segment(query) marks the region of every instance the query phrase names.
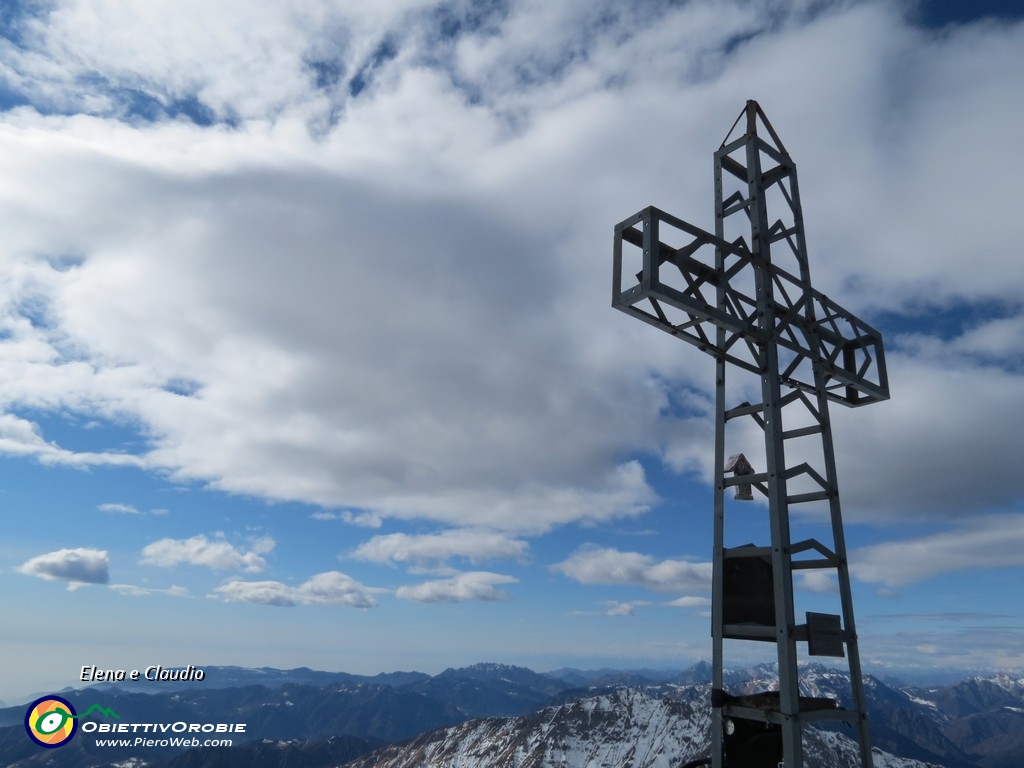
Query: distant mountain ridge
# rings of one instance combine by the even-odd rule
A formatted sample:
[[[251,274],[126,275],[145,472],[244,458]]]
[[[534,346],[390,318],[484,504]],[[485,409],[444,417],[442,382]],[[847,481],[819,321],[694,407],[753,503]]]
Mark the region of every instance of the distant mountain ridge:
[[[146,693],[100,685],[63,693],[81,711],[94,703],[114,710],[127,722],[247,722],[246,737],[230,749],[165,749],[98,748],[87,738],[77,737],[56,755],[33,745],[24,734],[24,706],[0,709],[0,765],[21,768],[58,764],[64,768],[266,768],[404,768],[418,754],[435,766],[519,768],[514,755],[532,755],[536,768],[556,765],[571,768],[576,762],[556,762],[559,754],[578,760],[610,760],[624,768],[677,768],[683,759],[707,749],[711,665],[699,664],[677,674],[662,671],[564,670],[546,674],[503,664],[479,664],[438,673],[398,672],[370,677],[317,671],[207,667],[207,679],[188,688]],[[873,745],[904,762],[876,762],[876,768],[1021,768],[1024,751],[1024,679],[1005,674],[965,679],[951,685],[926,688],[894,687],[872,677],[866,679]],[[803,668],[804,694],[842,699],[849,687],[844,672],[811,664]],[[854,747],[842,728],[814,733],[809,744],[831,768],[846,768],[841,757]],[[766,689],[776,680],[774,665],[727,672],[727,688],[735,694]],[[244,683],[231,688],[206,684],[217,680]],[[479,755],[504,760],[490,764]]]
[[[208,666],[202,668],[205,674],[204,681],[161,681],[158,685],[146,680],[96,683],[88,687],[106,689],[136,690],[145,693],[159,693],[197,688],[208,689],[232,688],[254,685],[276,688],[288,684],[295,684],[322,687],[338,683],[367,683],[401,687],[431,679],[430,675],[419,672],[400,672],[382,673],[370,676],[338,672],[317,671],[307,667],[301,667],[286,670],[266,667],[254,668],[235,666]]]
[[[522,714],[533,711],[545,705],[551,698],[569,687],[564,682],[522,667],[496,664],[478,664],[458,669],[450,668],[427,680],[410,684],[407,688],[429,697],[438,699],[480,716],[504,716]]]

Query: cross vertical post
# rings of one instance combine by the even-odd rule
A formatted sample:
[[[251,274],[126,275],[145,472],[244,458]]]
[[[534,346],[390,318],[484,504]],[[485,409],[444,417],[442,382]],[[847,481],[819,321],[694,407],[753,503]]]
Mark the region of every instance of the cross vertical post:
[[[857,407],[889,397],[881,334],[811,287],[795,165],[758,104],[750,100],[715,155],[715,230],[713,234],[650,206],[615,226],[613,270],[613,306],[700,348],[716,359],[716,407],[712,609],[712,768],[803,768],[803,728],[821,721],[846,721],[857,728],[862,768],[873,768],[830,421],[829,401]],[[727,642],[775,642],[778,667],[777,690],[737,696],[726,691],[724,674]],[[800,655],[846,657],[851,688],[843,701],[800,696]],[[833,585],[839,601],[839,613],[806,612],[799,622],[794,589],[795,574]],[[753,499],[754,489],[765,499],[767,510],[741,513],[733,501]],[[768,544],[741,543],[758,529]],[[730,399],[742,394],[747,398],[733,405]]]

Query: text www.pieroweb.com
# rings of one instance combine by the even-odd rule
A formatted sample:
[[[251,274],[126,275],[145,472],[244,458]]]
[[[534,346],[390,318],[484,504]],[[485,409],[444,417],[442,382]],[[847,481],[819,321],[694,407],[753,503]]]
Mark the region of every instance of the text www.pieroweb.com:
[[[106,738],[96,738],[96,747],[230,747],[234,743],[228,738],[200,738],[201,734],[220,733],[245,733],[245,724],[202,724],[179,722],[171,724],[153,724],[125,723],[113,724],[92,722],[83,724],[82,732],[110,735]],[[123,737],[119,734],[133,734],[129,737]]]

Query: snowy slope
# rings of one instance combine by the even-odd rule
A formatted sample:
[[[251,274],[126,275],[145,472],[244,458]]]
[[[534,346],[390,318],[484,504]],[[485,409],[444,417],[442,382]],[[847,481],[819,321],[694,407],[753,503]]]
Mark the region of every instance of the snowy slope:
[[[407,742],[385,748],[348,764],[344,768],[677,768],[690,760],[708,754],[710,711],[686,701],[656,696],[634,688],[624,688],[546,709],[524,717],[483,719],[429,733]],[[857,745],[840,733],[808,732],[805,742],[805,768],[860,768]],[[876,753],[876,768],[936,768],[931,764]]]

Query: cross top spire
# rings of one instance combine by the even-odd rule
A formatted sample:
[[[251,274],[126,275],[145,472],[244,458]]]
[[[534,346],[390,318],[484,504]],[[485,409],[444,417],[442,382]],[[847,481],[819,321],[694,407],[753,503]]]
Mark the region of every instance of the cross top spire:
[[[774,143],[774,149],[781,153],[786,153],[785,147],[756,100],[748,100],[744,109],[734,122],[729,132],[720,147],[726,146],[733,139],[737,126],[744,122],[744,129],[743,138],[768,135]],[[758,122],[763,126],[763,133],[758,132]]]

